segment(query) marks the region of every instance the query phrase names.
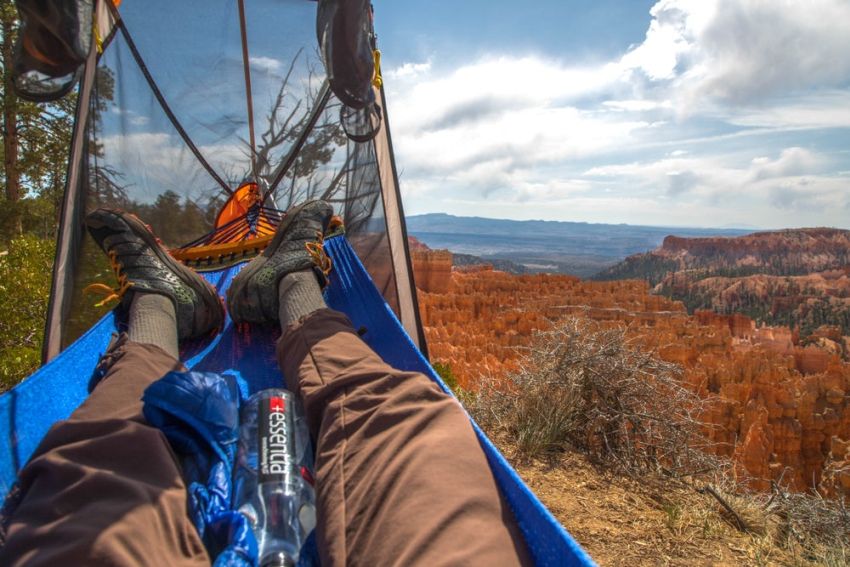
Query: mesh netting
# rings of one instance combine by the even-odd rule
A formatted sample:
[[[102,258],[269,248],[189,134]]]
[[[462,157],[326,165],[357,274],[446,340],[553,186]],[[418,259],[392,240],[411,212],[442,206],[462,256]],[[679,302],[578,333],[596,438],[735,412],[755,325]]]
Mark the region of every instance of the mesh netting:
[[[373,142],[355,142],[346,135],[340,117],[352,118],[328,89],[315,35],[316,3],[308,0],[249,0],[245,2],[247,50],[249,54],[255,144],[252,149],[238,5],[236,1],[184,0],[126,0],[120,7],[121,23],[106,40],[99,61],[91,100],[79,194],[87,212],[102,206],[121,208],[138,214],[168,247],[180,247],[213,231],[217,214],[231,193],[247,179],[257,180],[266,207],[284,210],[307,199],[326,198],[343,218],[351,242],[391,306],[397,310],[397,291],[386,231],[377,154]],[[81,290],[94,281],[110,281],[111,272],[102,253],[83,231],[73,272],[74,284],[62,342],[67,346],[104,313]]]

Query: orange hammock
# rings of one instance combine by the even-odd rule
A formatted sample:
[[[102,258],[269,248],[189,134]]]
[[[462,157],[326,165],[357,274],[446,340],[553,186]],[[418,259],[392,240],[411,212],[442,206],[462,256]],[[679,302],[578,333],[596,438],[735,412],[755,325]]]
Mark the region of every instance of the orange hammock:
[[[262,206],[260,193],[257,184],[253,182],[244,182],[230,197],[217,216],[215,228],[208,234],[192,242],[170,251],[175,258],[199,271],[215,270],[259,255],[270,243],[281,220],[285,216],[285,212],[272,208]],[[343,221],[336,215],[331,222],[330,232],[340,229]]]
[[[258,185],[253,182],[245,182],[232,194],[217,216],[215,228],[210,233],[171,252],[174,257],[196,269],[215,269],[256,256],[269,244],[284,213],[276,209],[261,206]]]

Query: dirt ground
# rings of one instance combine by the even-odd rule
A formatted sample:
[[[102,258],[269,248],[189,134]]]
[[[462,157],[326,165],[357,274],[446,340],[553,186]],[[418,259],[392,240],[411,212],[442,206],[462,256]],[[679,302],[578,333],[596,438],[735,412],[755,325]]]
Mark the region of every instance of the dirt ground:
[[[526,464],[513,463],[520,475],[548,508],[600,566],[667,565],[704,566],[771,565],[810,565],[775,545],[770,537],[743,534],[724,519],[721,508],[711,496],[698,493],[695,488],[658,478],[638,480],[598,470],[581,454],[567,453],[551,464],[538,461]]]

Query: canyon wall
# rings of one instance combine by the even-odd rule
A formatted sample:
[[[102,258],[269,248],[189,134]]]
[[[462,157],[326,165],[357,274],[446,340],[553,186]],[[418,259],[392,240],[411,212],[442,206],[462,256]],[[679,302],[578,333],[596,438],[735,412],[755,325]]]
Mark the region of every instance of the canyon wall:
[[[598,275],[598,279],[648,279],[654,286],[669,272],[699,272],[701,277],[718,276],[743,276],[755,274],[778,275],[802,275],[850,266],[850,231],[830,228],[803,228],[764,232],[730,238],[715,237],[697,238],[666,237],[661,247],[647,253],[634,255]]]
[[[850,335],[850,231],[825,228],[808,228],[765,232],[731,238],[682,238],[668,235],[660,247],[650,252],[631,256],[595,277],[602,279],[644,279],[654,285],[653,293],[682,301],[690,312],[701,309],[708,309],[720,313],[741,313],[754,319],[760,324],[789,326],[806,339],[818,328],[827,324],[841,327],[843,335]]]

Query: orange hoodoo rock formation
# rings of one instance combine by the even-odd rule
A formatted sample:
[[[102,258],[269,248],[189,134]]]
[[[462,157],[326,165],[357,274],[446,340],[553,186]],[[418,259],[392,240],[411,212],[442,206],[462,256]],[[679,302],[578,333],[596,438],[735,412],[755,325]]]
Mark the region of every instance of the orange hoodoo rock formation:
[[[411,254],[414,268],[414,276],[417,287],[423,291],[433,293],[448,293],[451,287],[452,254],[447,250],[411,250]]]
[[[462,388],[474,389],[481,376],[507,372],[515,368],[522,353],[518,348],[530,343],[534,331],[548,328],[563,315],[585,317],[606,325],[626,325],[631,336],[666,360],[683,365],[685,382],[700,394],[716,399],[706,420],[712,424],[708,432],[717,453],[734,458],[756,488],[768,489],[771,481],[781,478],[799,491],[820,484],[825,491],[843,490],[850,494],[850,477],[838,475],[828,487],[822,481],[827,460],[850,460],[850,365],[841,358],[850,338],[838,335],[834,328],[822,327],[804,344],[786,327],[760,327],[743,315],[723,315],[701,310],[690,317],[681,302],[650,294],[647,282],[631,280],[591,282],[568,276],[541,274],[517,276],[484,268],[446,273],[445,255],[418,256],[417,283],[424,282],[418,296],[432,360],[449,363]]]

